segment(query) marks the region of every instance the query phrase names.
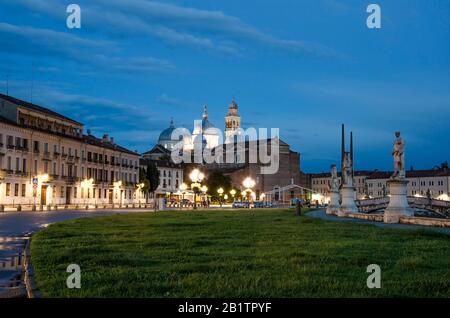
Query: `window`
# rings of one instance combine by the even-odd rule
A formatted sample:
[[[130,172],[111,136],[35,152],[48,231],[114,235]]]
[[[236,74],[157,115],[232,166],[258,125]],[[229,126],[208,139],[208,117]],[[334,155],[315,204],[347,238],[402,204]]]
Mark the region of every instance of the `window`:
[[[19,196],[19,184],[15,183],[14,188],[14,196],[17,196],[15,197]]]
[[[34,171],[37,175],[38,171],[38,162],[36,159],[34,162]]]
[[[39,141],[34,141],[33,144],[33,151],[35,152],[39,152]]]
[[[74,187],[73,197],[76,198],[77,198],[77,187]]]
[[[10,183],[6,183],[6,196],[10,196],[11,194],[11,185]]]
[[[61,166],[61,176],[64,176],[65,174],[65,168],[63,163]]]
[[[65,188],[63,185],[61,188],[60,197],[63,198],[64,198],[65,194]]]
[[[46,160],[44,163],[44,173],[46,173],[47,175],[48,171],[48,163]]]
[[[26,160],[24,157],[22,164],[22,169],[23,173],[26,173],[27,171],[27,166],[26,168],[27,164]]]
[[[15,168],[16,172],[19,172],[20,171],[19,160],[20,160],[17,156],[16,160],[16,164]]]
[[[26,184],[22,184],[21,192],[21,196],[24,197],[26,196]]]

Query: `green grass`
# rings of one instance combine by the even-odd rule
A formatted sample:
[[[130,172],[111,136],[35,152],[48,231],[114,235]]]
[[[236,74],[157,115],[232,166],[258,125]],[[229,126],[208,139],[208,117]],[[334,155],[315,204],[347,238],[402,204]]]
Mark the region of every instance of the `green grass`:
[[[368,225],[325,221],[304,216],[296,218],[292,210],[241,210],[235,211],[171,212],[119,215],[72,220],[54,224],[34,235],[31,246],[31,255],[38,287],[45,297],[450,297],[450,236],[427,231],[390,230]],[[80,265],[82,273],[81,290],[66,288],[67,266],[73,263]],[[379,264],[382,271],[382,289],[368,289],[366,268],[370,264]]]

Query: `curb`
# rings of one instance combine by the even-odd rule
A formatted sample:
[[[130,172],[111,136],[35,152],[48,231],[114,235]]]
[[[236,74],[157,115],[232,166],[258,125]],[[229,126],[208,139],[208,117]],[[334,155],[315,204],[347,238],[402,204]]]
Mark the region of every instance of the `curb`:
[[[23,264],[25,273],[24,274],[24,281],[28,298],[41,298],[41,294],[37,288],[34,278],[34,272],[33,268],[31,264],[30,247],[31,241],[31,237],[30,237],[24,250],[23,255],[23,260],[24,260]]]

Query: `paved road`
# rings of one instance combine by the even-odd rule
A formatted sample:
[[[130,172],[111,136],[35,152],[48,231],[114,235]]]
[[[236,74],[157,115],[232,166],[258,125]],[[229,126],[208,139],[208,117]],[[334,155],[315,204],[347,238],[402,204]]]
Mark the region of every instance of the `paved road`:
[[[69,210],[61,211],[39,212],[8,212],[0,213],[0,269],[3,261],[9,264],[21,254],[26,244],[29,235],[36,231],[53,223],[66,220],[87,217],[144,212],[148,212],[150,209],[142,209],[124,210],[114,209],[116,210],[76,211]],[[0,270],[0,297],[3,292],[8,291],[8,286],[11,286],[11,280],[19,277],[22,271],[8,270]]]
[[[314,217],[326,220],[341,222],[348,222],[364,224],[369,224],[384,228],[389,228],[407,230],[412,230],[423,229],[448,234],[450,235],[450,228],[443,228],[427,226],[416,225],[400,224],[388,224],[381,222],[351,218],[343,217],[339,217],[332,215],[327,215],[325,210],[318,210],[307,213],[308,216]]]

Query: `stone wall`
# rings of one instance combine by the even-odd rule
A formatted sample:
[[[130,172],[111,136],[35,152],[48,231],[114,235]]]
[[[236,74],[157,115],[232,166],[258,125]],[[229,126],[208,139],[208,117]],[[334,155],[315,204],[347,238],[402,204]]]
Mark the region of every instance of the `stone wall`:
[[[427,218],[423,217],[411,217],[404,216],[400,217],[400,223],[403,224],[424,225],[424,226],[445,227],[450,227],[450,219]]]

